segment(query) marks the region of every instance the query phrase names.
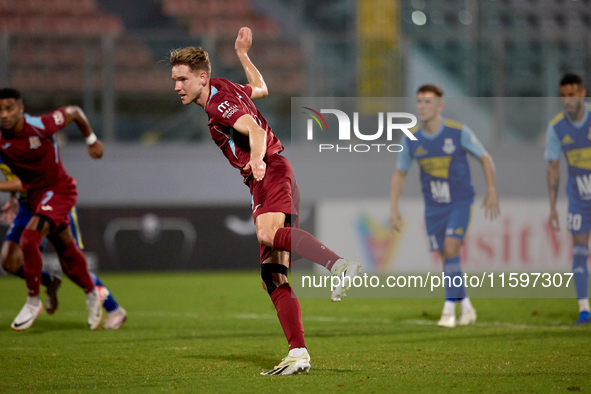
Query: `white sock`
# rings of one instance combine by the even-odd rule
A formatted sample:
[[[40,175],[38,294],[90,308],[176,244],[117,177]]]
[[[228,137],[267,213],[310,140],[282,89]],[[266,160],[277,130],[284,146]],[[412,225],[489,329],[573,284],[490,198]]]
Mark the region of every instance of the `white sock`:
[[[93,301],[99,297],[97,288],[96,285],[92,291],[86,294],[87,300],[91,300]]]
[[[465,297],[460,301],[462,312],[466,311],[470,311],[474,309],[468,297]]]
[[[588,297],[584,299],[578,299],[579,306],[579,310],[580,312],[585,311],[590,311],[590,306]]]
[[[450,301],[446,300],[444,304],[443,312],[442,313],[446,315],[455,315],[455,309],[456,305],[455,301]]]
[[[306,347],[298,347],[300,348],[295,348],[290,350],[289,352],[289,356],[292,357],[299,357],[303,354],[307,354],[308,353]]]
[[[29,295],[26,302],[29,304],[33,305],[37,307],[39,306],[40,300],[39,296],[31,297]]]

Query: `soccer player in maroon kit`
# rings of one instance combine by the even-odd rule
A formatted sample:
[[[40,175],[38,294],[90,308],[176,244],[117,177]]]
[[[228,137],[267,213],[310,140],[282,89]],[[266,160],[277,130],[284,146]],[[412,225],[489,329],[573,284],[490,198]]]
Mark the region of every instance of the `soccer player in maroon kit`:
[[[300,194],[291,165],[287,159],[280,155],[284,148],[251,100],[267,97],[268,91],[261,74],[248,57],[247,53],[252,43],[252,31],[248,28],[241,28],[234,47],[249,81],[248,85],[240,85],[221,78],[211,78],[211,66],[207,52],[200,47],[189,47],[171,51],[170,61],[175,88],[184,105],[194,103],[204,108],[208,116],[211,136],[233,167],[239,169],[252,195],[252,212],[260,248],[261,274],[264,288],[269,294],[275,306],[279,320],[289,343],[289,354],[280,364],[262,375],[284,375],[306,372],[310,370],[310,358],[305,345],[300,305],[287,280],[288,268],[290,264],[290,253],[304,257],[327,268],[335,276],[349,279],[332,291],[331,301],[339,301],[350,286],[351,281],[360,269],[360,263],[342,259],[307,232],[299,228],[298,213]]]
[[[21,235],[20,242],[24,257],[24,271],[26,284],[29,290],[27,301],[10,326],[14,330],[25,330],[30,327],[43,308],[39,296],[42,268],[42,259],[40,248],[43,237],[48,237],[57,252],[64,273],[86,293],[89,312],[88,321],[89,329],[94,330],[99,326],[102,319],[102,303],[108,292],[106,288],[94,285],[89,273],[85,257],[78,247],[70,227],[69,212],[75,204],[77,196],[76,181],[67,173],[62,165],[57,144],[54,139],[54,134],[65,126],[74,121],[86,139],[89,155],[95,159],[102,157],[103,146],[94,133],[83,111],[78,106],[68,106],[39,117],[34,117],[24,113],[24,107],[20,93],[16,89],[0,89],[0,117],[2,133],[0,137],[0,156],[4,162],[21,181],[24,189],[27,193],[33,215]]]

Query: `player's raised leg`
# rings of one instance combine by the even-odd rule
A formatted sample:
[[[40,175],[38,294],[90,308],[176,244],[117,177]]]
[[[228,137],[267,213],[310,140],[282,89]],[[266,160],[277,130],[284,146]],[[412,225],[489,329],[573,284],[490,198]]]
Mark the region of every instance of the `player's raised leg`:
[[[588,245],[589,237],[589,233],[583,233],[579,234],[573,234],[573,264],[572,269],[574,282],[579,308],[579,317],[575,324],[579,325],[584,324],[589,324],[591,321],[588,290],[589,286],[589,274],[587,265],[587,261],[589,254],[589,249]]]
[[[350,287],[352,280],[360,271],[361,263],[343,259],[305,230],[300,229],[298,225],[285,225],[286,214],[281,212],[293,212],[297,221],[297,214],[299,210],[300,193],[292,167],[288,160],[278,155],[274,155],[268,159],[266,177],[260,182],[255,183],[251,190],[253,197],[253,212],[258,240],[260,244],[268,248],[278,248],[308,259],[326,268],[334,275],[350,278],[340,281],[342,285],[334,289],[330,299],[334,301],[340,301],[342,297]],[[269,201],[267,194],[275,195],[275,201]]]
[[[269,247],[274,247],[292,252],[308,259],[328,269],[332,275],[337,276],[342,278],[346,277],[350,280],[342,280],[340,285],[334,289],[330,299],[336,303],[344,296],[346,291],[350,288],[353,278],[359,273],[361,266],[360,262],[354,261],[346,260],[338,256],[334,252],[319,241],[311,234],[301,229],[289,227],[282,227],[276,230],[272,242],[268,242],[269,238],[265,238],[263,233],[259,239],[267,240],[263,244]]]

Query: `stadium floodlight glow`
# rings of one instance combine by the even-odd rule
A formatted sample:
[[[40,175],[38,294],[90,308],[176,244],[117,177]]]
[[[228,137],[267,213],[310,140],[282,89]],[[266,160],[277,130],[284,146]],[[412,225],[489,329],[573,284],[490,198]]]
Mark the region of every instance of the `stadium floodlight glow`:
[[[422,26],[426,24],[427,18],[425,13],[421,11],[413,11],[412,14],[412,19],[413,23],[419,26]]]

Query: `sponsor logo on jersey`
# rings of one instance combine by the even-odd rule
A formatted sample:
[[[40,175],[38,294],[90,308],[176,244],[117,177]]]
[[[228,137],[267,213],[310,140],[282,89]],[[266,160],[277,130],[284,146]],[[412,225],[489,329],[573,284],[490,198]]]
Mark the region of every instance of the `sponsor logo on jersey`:
[[[452,157],[450,156],[443,156],[439,157],[433,157],[417,160],[423,171],[435,177],[440,178],[449,179],[449,168]]]
[[[230,105],[228,101],[227,100],[219,104],[217,108],[219,112],[223,113]]]
[[[41,142],[39,138],[40,137],[34,136],[33,137],[29,137],[30,147],[30,149],[36,149],[40,147],[41,146]]]
[[[561,143],[564,145],[572,143],[574,143],[574,141],[567,133],[562,140]]]
[[[222,117],[225,119],[229,119],[232,115],[238,111],[238,105],[234,104],[230,104],[227,100],[217,106],[218,111],[222,113]]]
[[[569,165],[578,168],[587,170],[591,170],[591,147],[585,147],[587,148],[573,149],[567,151],[567,158]]]
[[[43,205],[42,207],[41,205],[41,209],[44,211],[53,211],[53,208],[51,206],[47,205]]]
[[[238,106],[236,105],[234,105],[223,113],[222,116],[224,119],[228,119],[238,111]]]
[[[443,148],[442,146],[442,150],[447,154],[450,155],[456,150],[456,146],[453,143],[453,139],[451,138],[445,138]]]

